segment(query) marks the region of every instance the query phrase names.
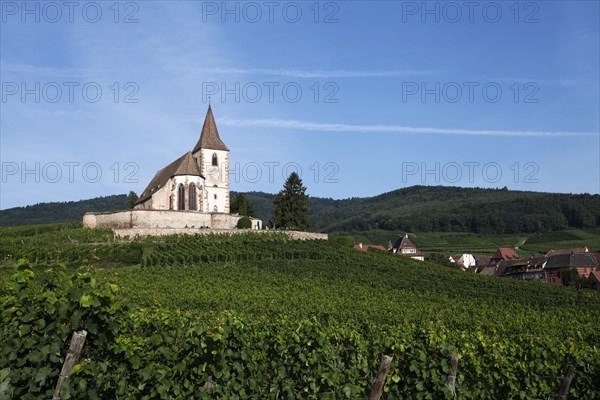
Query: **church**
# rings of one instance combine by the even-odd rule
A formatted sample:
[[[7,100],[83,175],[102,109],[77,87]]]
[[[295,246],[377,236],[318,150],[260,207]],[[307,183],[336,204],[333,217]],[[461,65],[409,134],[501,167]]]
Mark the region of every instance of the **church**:
[[[158,171],[141,195],[134,209],[194,211],[208,213],[229,213],[229,149],[220,138],[212,110],[209,105],[199,139],[193,149],[189,151],[162,169]]]
[[[157,172],[140,196],[133,209],[113,212],[85,213],[83,220],[84,227],[105,227],[113,229],[118,236],[157,235],[183,233],[209,233],[214,230],[228,232],[236,230],[238,222],[242,217],[237,214],[230,214],[229,150],[220,137],[212,110],[209,105],[198,141],[193,148]],[[250,217],[251,229],[262,230],[262,220]]]

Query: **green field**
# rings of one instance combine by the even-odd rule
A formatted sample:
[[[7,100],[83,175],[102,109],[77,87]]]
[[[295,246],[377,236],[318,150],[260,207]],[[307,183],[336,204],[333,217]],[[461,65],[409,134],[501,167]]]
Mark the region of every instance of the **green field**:
[[[4,391],[16,398],[50,397],[73,329],[88,329],[91,335],[82,363],[62,392],[75,398],[237,398],[366,399],[383,353],[394,357],[384,399],[425,399],[452,398],[446,386],[450,355],[460,357],[456,394],[459,399],[546,399],[555,396],[568,365],[577,367],[569,398],[599,399],[600,361],[600,293],[462,273],[434,262],[420,262],[377,251],[361,252],[351,249],[353,243],[343,236],[327,241],[289,241],[284,235],[178,236],[127,240],[114,238],[111,231],[84,229],[74,224],[0,228],[2,320],[0,331],[0,399]],[[532,247],[593,239],[596,232],[564,232],[532,239]],[[466,236],[437,234],[440,246],[463,245]],[[470,238],[471,242],[495,248],[491,237]],[[415,235],[415,243],[420,247],[427,236]],[[25,257],[31,261],[16,268],[18,259]],[[204,383],[213,380],[217,386],[203,389]]]

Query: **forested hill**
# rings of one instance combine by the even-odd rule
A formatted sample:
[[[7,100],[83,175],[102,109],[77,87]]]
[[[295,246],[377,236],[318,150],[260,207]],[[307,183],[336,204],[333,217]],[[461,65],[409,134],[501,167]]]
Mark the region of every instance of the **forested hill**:
[[[340,200],[317,198],[309,198],[310,223],[313,230],[330,232],[339,231],[365,231],[376,229],[416,232],[449,231],[483,233],[504,233],[539,232],[564,229],[569,227],[586,228],[600,227],[600,195],[583,194],[579,195],[515,191],[504,189],[488,189],[435,186],[413,186],[371,197]],[[265,221],[271,216],[264,211],[269,209],[273,195],[259,192],[246,193],[258,213]]]
[[[129,201],[127,195],[110,195],[112,196],[101,197],[85,200],[65,202],[57,202],[41,203],[29,206],[12,208],[0,211],[0,226],[13,226],[50,223],[78,220],[81,220],[85,212],[97,212],[128,209],[129,205]]]
[[[564,229],[569,227],[586,228],[600,227],[600,195],[583,194],[579,195],[513,191],[502,189],[488,189],[435,186],[413,186],[371,197],[340,200],[321,198],[309,198],[309,207],[312,230],[325,232],[378,229],[415,232],[448,231],[483,233],[503,233],[538,232]],[[77,202],[57,203],[46,203],[0,211],[0,226],[37,224],[81,219],[84,212],[127,209],[128,204],[127,195],[116,195]],[[273,194],[258,192],[247,192],[246,196],[252,203],[258,217],[266,222],[271,218]]]

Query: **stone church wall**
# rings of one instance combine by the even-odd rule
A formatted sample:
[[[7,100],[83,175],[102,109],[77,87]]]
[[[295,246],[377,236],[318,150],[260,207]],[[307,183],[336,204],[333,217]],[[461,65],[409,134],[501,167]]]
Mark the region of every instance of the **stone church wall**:
[[[135,209],[131,210],[108,213],[85,213],[83,220],[83,226],[92,228],[101,227],[117,229],[134,228],[142,228],[146,229],[161,228],[173,228],[177,229],[194,228],[235,229],[240,216],[235,215],[216,213],[202,213],[190,211],[152,210]]]

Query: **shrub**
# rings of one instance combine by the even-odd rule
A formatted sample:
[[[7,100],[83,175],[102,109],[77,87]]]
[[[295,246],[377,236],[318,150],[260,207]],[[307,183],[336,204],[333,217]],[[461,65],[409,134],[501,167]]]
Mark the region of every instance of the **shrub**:
[[[240,229],[249,229],[252,227],[252,223],[249,217],[243,217],[239,219],[237,223],[237,228]]]

